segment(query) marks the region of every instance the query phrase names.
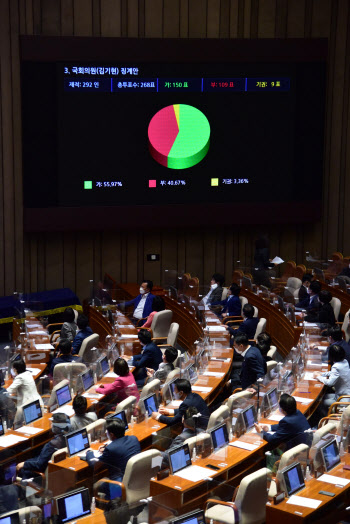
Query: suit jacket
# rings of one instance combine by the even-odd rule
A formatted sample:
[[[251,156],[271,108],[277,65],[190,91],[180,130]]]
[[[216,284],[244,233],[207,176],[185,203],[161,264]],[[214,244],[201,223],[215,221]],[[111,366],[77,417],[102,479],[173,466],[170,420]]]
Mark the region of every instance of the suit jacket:
[[[133,356],[133,364],[136,369],[141,368],[146,368],[146,367],[154,369],[156,371],[161,363],[162,361],[162,353],[159,347],[153,342],[144,346],[141,354]]]
[[[245,389],[251,385],[255,383],[258,378],[262,378],[266,374],[267,370],[266,362],[261,353],[259,349],[254,346],[250,346],[245,355],[242,365],[240,377],[242,388]]]
[[[223,294],[223,288],[220,286],[219,285],[216,289],[212,290],[208,298],[207,304],[209,305],[213,305],[218,304],[221,302],[222,292]]]
[[[239,297],[231,295],[224,300],[219,303],[223,306],[221,313],[228,312],[229,316],[240,316],[241,314],[241,307],[242,309],[241,303]]]
[[[205,402],[199,394],[190,392],[185,399],[181,404],[179,408],[174,410],[174,417],[170,417],[163,415],[160,416],[159,421],[165,424],[169,425],[173,425],[181,422],[182,418],[186,411],[190,407],[196,407],[198,411],[202,416],[197,419],[198,421],[197,427],[204,429],[208,428],[207,427],[208,421],[210,414],[209,410]]]
[[[318,311],[312,312],[305,317],[305,320],[311,322],[321,323],[325,323],[331,325],[335,325],[336,322],[333,309],[331,305],[329,303],[327,304],[323,304]]]
[[[271,426],[271,430],[275,434],[270,434],[264,431],[263,432],[263,439],[270,443],[277,446],[280,442],[291,442],[289,447],[293,447],[298,444],[303,443],[309,444],[310,437],[308,433],[304,433],[306,429],[310,429],[310,425],[304,415],[298,410],[294,414],[285,416],[279,423]]]
[[[65,440],[63,435],[58,435],[49,442],[45,444],[40,453],[37,457],[30,459],[26,460],[22,469],[20,476],[25,479],[30,478],[34,476],[33,474],[35,471],[44,472],[48,464],[51,459],[52,455],[56,450],[61,449],[65,447]]]
[[[309,312],[315,313],[320,307],[320,301],[319,303],[318,295],[314,295],[311,297],[308,293],[307,297],[296,304],[296,307],[304,309]]]
[[[53,374],[54,367],[58,364],[62,363],[81,362],[81,358],[80,357],[70,354],[68,355],[62,355],[58,357],[53,359],[51,364],[50,373]]]
[[[228,330],[231,335],[235,336],[239,334],[245,334],[247,335],[249,339],[253,339],[255,335],[256,330],[259,320],[260,319],[255,317],[250,319],[246,319],[241,323],[237,329],[234,329],[228,326]]]
[[[93,333],[92,329],[88,326],[83,330],[80,330],[76,335],[74,338],[72,345],[72,354],[74,355],[78,354],[84,339],[92,335]]]
[[[134,436],[124,436],[111,442],[111,443],[107,445],[99,459],[97,460],[104,463],[107,465],[110,479],[121,481],[124,475],[128,460],[135,455],[141,452],[141,448],[138,439]],[[94,466],[96,460],[92,451],[91,450],[86,453],[86,459],[90,466]]]
[[[299,288],[298,299],[299,297],[299,302],[304,300],[308,298],[307,288],[303,285]]]
[[[144,306],[142,316],[144,317],[148,317],[152,311],[152,305],[155,294],[154,296],[152,293],[148,293]],[[129,301],[124,303],[125,307],[133,305],[135,311],[143,295],[139,294],[137,297]]]

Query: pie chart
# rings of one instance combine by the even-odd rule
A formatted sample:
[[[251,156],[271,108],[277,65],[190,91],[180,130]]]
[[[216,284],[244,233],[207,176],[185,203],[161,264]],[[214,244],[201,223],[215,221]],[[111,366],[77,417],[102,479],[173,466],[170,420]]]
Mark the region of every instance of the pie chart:
[[[206,155],[209,149],[210,139],[210,126],[207,118],[201,111],[192,106],[184,104],[175,104],[163,108],[154,115],[149,123],[148,132],[149,149],[151,155],[155,161],[164,166],[173,169],[183,169],[191,167],[200,162]]]

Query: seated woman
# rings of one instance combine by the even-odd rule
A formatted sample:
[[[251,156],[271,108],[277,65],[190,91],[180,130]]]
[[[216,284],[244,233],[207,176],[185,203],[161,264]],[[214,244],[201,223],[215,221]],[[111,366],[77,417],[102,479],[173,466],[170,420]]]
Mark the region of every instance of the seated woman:
[[[135,396],[139,401],[139,394],[137,386],[135,380],[134,376],[129,370],[127,362],[122,358],[117,358],[114,363],[114,371],[117,377],[113,383],[96,385],[95,389],[97,393],[105,395],[112,395],[117,398],[118,403],[131,395]]]
[[[156,313],[165,310],[165,305],[164,301],[162,297],[156,295],[153,300],[152,305],[152,311],[148,317],[146,322],[140,327],[142,328],[150,328],[154,317]]]
[[[225,300],[219,302],[223,307],[220,314],[224,316],[225,312],[227,316],[240,316],[242,307],[239,297],[241,289],[236,283],[232,283],[228,291],[227,296]]]
[[[67,307],[64,312],[63,316],[63,320],[64,322],[61,329],[60,336],[60,340],[68,339],[71,343],[72,342],[76,334],[77,330],[77,325],[75,322],[75,316],[74,311],[71,307]]]
[[[265,332],[258,334],[256,346],[260,351],[265,361],[267,362],[273,360],[268,356],[268,352],[271,348],[271,342],[272,342],[271,338],[269,334]]]

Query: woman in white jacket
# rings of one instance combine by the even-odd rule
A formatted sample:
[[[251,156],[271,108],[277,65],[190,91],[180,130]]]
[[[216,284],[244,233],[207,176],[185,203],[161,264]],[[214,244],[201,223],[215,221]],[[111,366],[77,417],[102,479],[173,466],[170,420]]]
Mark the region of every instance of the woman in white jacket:
[[[26,370],[26,363],[21,359],[15,361],[12,363],[11,374],[13,378],[13,382],[7,389],[7,393],[17,397],[17,411],[14,423],[17,424],[23,419],[22,410],[22,406],[38,399],[40,400],[40,404],[43,405],[42,400],[37,390],[36,385],[31,372]]]
[[[336,402],[339,397],[345,395],[350,395],[350,369],[349,364],[345,357],[345,351],[343,347],[334,343],[329,349],[329,359],[332,365],[331,370],[320,375],[315,374],[315,378],[327,386],[334,387],[334,393],[329,393],[325,395],[323,405],[325,413],[328,412],[328,409],[332,403]]]

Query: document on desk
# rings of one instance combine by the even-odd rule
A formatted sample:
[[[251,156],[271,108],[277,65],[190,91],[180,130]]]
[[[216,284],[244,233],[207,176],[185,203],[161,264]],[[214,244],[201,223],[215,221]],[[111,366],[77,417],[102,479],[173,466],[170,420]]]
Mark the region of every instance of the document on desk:
[[[336,485],[346,486],[347,485],[350,483],[350,480],[345,478],[335,476],[327,474],[322,474],[317,480],[330,483]]]
[[[320,500],[314,499],[293,495],[287,500],[288,505],[289,504],[315,509],[323,502]]]
[[[179,400],[174,400],[173,402],[172,400],[170,404],[176,408],[177,408],[181,405],[183,401]]]
[[[6,448],[23,441],[28,440],[28,439],[29,438],[16,435],[10,434],[12,435],[2,436],[0,438],[0,447],[2,447]]]
[[[35,349],[38,350],[53,350],[54,348],[54,346],[48,343],[45,344],[41,344],[35,343]]]
[[[73,416],[75,413],[73,409],[72,405],[65,405],[63,406],[58,408],[52,412],[53,414],[56,413],[64,413],[68,415],[69,416]]]
[[[223,326],[219,325],[217,326],[208,326],[207,328],[209,332],[226,332],[226,328]]]
[[[297,403],[298,402],[299,402],[303,404],[308,404],[314,401],[313,400],[313,399],[306,398],[302,397],[294,396],[293,394],[293,396]]]
[[[99,399],[103,397],[104,396],[103,394],[93,393],[86,392],[81,395],[87,398],[98,399]]]
[[[186,480],[192,481],[193,482],[197,482],[206,478],[214,475],[215,471],[209,469],[194,465],[192,465],[174,474],[174,476],[178,476]]]
[[[217,372],[207,371],[202,374],[205,376],[209,376],[221,378],[222,377],[226,374],[222,372]]]
[[[270,420],[279,422],[283,417],[284,419],[284,415],[279,414],[275,413],[277,414],[272,414],[267,417]]]
[[[220,320],[217,318],[206,318],[206,323],[216,323],[221,324]]]
[[[30,367],[26,367],[26,371],[28,371],[34,375],[36,375],[41,372],[41,369],[39,368]]]
[[[229,362],[232,360],[229,358],[223,358],[215,357],[211,357],[211,362],[212,360],[217,361],[225,362]]]
[[[30,335],[36,335],[49,336],[47,331],[41,330],[33,330],[35,331],[30,331]]]
[[[307,327],[319,327],[317,323],[308,322],[304,322],[304,326]]]
[[[313,373],[311,372],[306,372],[303,377],[304,380],[311,381],[315,381],[318,380],[313,377]]]
[[[34,435],[44,430],[41,428],[37,428],[29,426],[23,426],[19,428],[14,431],[18,432],[33,435]]]
[[[212,387],[198,386],[194,385],[196,386],[192,386],[192,391],[199,392],[207,393],[211,392],[213,388]]]
[[[124,339],[127,338],[137,339],[138,337],[137,335],[129,334],[122,334],[120,338]]]
[[[103,376],[106,377],[111,378],[115,378],[119,376],[115,373],[111,371],[109,372],[105,375]]]
[[[252,444],[245,442],[237,440],[237,441],[228,444],[231,446],[250,451],[252,451],[258,448],[260,446],[258,445]]]

